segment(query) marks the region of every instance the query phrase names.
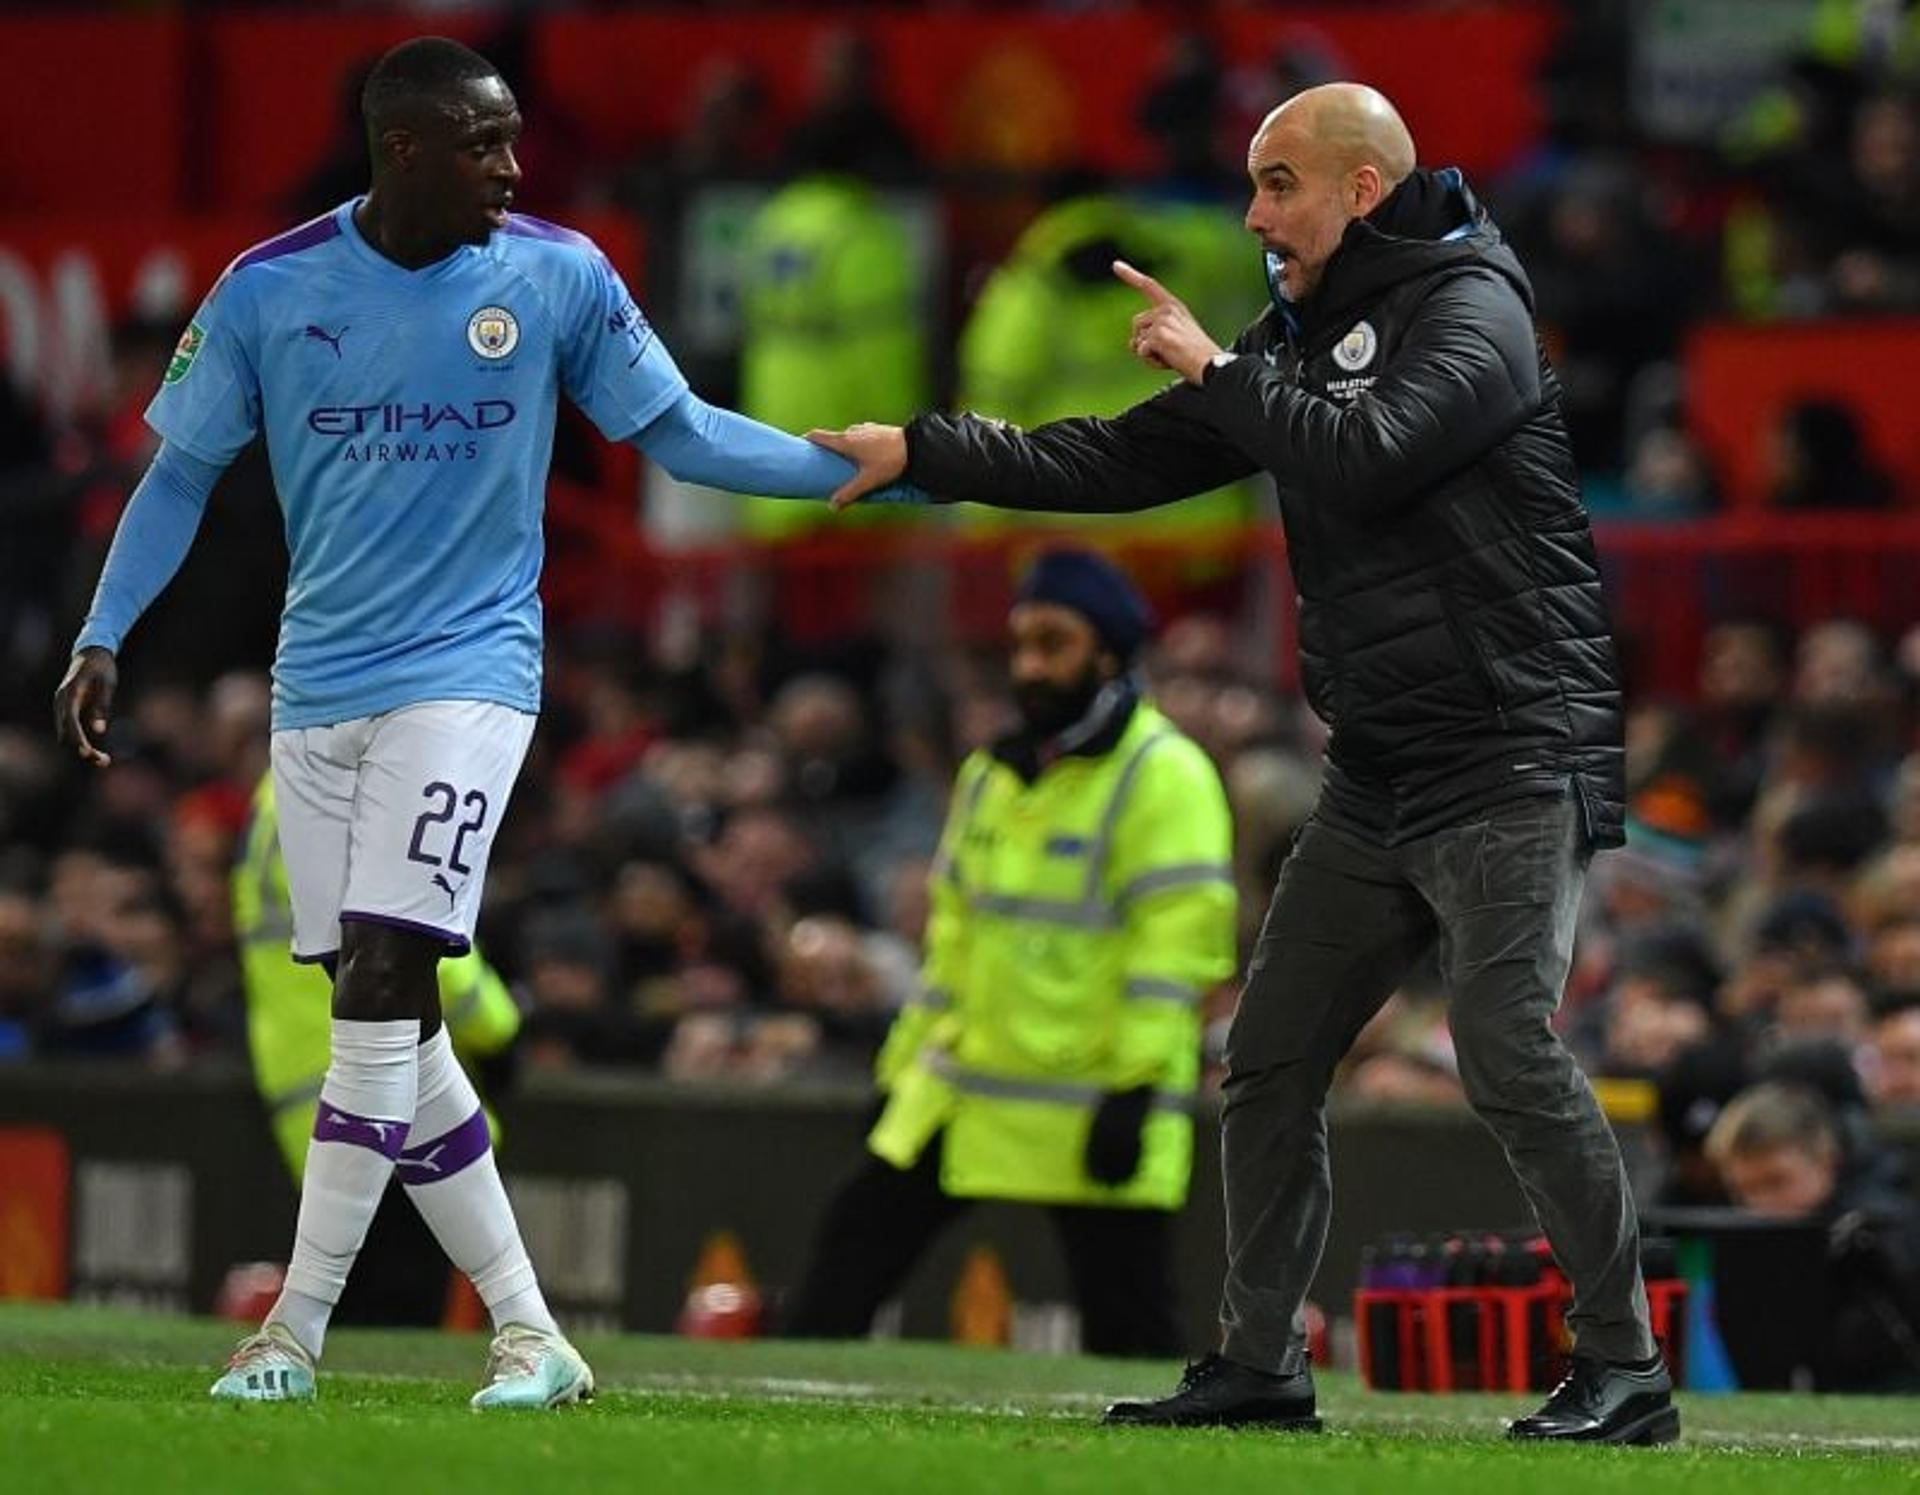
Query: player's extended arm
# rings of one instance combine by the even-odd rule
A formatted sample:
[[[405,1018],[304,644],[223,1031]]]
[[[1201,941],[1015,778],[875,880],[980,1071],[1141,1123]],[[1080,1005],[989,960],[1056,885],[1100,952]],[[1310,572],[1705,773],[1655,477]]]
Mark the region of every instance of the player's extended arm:
[[[736,492],[770,497],[824,500],[854,475],[854,464],[830,451],[743,415],[708,404],[688,392],[634,436],[634,445],[679,480]],[[928,495],[908,484],[896,483],[870,496],[869,502],[926,503]]]
[[[174,444],[163,443],[131,496],[117,529],[87,617],[73,647],[74,658],[55,696],[56,732],[85,758],[100,765],[108,761],[96,744],[106,728],[116,681],[113,659],[131,627],[177,572],[192,543],[223,466],[193,457]]]
[[[117,654],[127,632],[177,572],[191,545],[223,467],[192,456],[175,444],[163,442],[133,493],[121,517],[88,614],[73,648],[101,647]]]

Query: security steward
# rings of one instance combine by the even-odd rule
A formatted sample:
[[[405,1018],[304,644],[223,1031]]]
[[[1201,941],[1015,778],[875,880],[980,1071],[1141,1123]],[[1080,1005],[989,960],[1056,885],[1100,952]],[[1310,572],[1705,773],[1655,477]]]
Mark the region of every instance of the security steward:
[[[1122,572],[1092,552],[1059,549],[1042,555],[1023,581],[1010,617],[1012,682],[1022,727],[961,765],[935,866],[922,990],[895,1022],[878,1064],[886,1106],[868,1139],[869,1159],[829,1205],[787,1328],[805,1338],[862,1336],[936,1234],[978,1198],[1049,1206],[1082,1316],[1084,1349],[1097,1354],[1169,1357],[1182,1349],[1172,1272],[1173,1216],[1189,1189],[1203,996],[1233,972],[1236,951],[1230,817],[1220,778],[1203,751],[1142,697],[1129,668],[1150,627],[1149,610]]]

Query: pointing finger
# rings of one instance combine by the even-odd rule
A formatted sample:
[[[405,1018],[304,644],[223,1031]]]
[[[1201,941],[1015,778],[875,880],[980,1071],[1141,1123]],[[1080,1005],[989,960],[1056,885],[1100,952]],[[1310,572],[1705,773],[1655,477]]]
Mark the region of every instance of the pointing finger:
[[[1124,260],[1115,260],[1112,266],[1113,272],[1123,282],[1141,293],[1157,305],[1177,305],[1177,298],[1153,277],[1137,269]]]

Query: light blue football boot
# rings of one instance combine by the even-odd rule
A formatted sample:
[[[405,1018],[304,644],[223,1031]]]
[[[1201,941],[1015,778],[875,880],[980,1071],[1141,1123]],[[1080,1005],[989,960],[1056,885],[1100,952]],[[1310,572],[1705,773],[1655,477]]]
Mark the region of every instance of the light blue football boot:
[[[594,1389],[592,1371],[565,1337],[519,1324],[506,1324],[494,1336],[489,1351],[486,1374],[488,1383],[473,1396],[470,1405],[477,1410],[550,1408],[591,1399]]]
[[[283,1324],[269,1321],[259,1331],[241,1340],[231,1355],[227,1371],[209,1388],[214,1399],[233,1401],[305,1401],[315,1397],[314,1359]]]

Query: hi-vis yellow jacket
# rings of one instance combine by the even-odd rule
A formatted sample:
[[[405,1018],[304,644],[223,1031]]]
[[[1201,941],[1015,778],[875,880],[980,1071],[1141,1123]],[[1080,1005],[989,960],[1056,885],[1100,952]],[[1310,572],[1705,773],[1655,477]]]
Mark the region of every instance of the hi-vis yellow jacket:
[[[248,1015],[248,1036],[254,1074],[278,1144],[296,1183],[301,1179],[321,1086],[330,1058],[330,982],[323,969],[291,960],[292,918],[270,774],[256,788],[246,840],[232,876],[234,928],[240,952]],[[440,961],[438,972],[443,1015],[456,1052],[463,1059],[485,1057],[505,1050],[520,1029],[520,1013],[503,981],[474,949],[464,956]],[[489,1109],[489,1125],[498,1141],[498,1125]]]
[[[840,428],[858,421],[903,422],[929,403],[926,278],[906,223],[871,186],[852,177],[823,173],[803,176],[782,187],[752,219],[742,250],[746,265],[741,297],[740,410],[764,422],[796,433],[812,427]],[[867,504],[834,516],[821,504],[748,497],[740,501],[744,536],[771,541],[788,539],[832,524],[916,522],[929,511]]]
[[[958,340],[959,408],[1030,429],[1067,416],[1114,416],[1166,388],[1168,373],[1144,364],[1129,352],[1130,321],[1145,305],[1139,294],[1110,274],[1107,262],[1116,252],[1153,274],[1183,298],[1203,327],[1223,339],[1255,319],[1267,304],[1259,260],[1240,224],[1215,204],[1185,204],[1103,195],[1068,198],[1035,217],[985,284]],[[1074,523],[1109,539],[1146,536],[1193,537],[1237,531],[1260,519],[1259,488],[1251,481],[1131,515],[1082,515]],[[977,531],[1057,522],[1059,517],[962,503],[951,510],[960,524]]]
[[[1103,756],[1063,756],[1028,784],[1009,766],[984,752],[972,754],[958,775],[932,883],[932,908],[921,992],[895,1023],[878,1063],[888,1103],[868,1142],[872,1152],[899,1167],[909,1166],[944,1127],[943,1188],[958,1197],[1174,1209],[1185,1200],[1193,1146],[1191,1110],[1199,1073],[1201,1000],[1234,970],[1236,900],[1231,871],[1231,821],[1219,776],[1201,749],[1143,701],[1113,749]],[[1089,1179],[1083,1160],[1091,1118],[1103,1095],[1145,1084],[1156,1090],[1135,1178],[1112,1188]]]

